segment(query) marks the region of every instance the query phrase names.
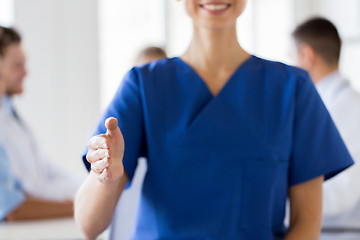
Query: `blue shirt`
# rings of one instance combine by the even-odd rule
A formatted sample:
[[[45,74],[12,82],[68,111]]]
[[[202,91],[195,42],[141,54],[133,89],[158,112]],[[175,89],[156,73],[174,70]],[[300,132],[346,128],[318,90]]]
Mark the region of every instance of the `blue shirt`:
[[[2,220],[12,211],[25,200],[25,196],[18,181],[16,179],[12,174],[10,164],[7,157],[6,153],[3,147],[0,144],[0,221]]]
[[[343,142],[307,73],[299,69],[275,62],[265,60],[252,56],[236,70],[218,95],[213,96],[204,82],[194,70],[179,58],[165,59],[140,67],[135,67],[128,73],[99,124],[95,134],[105,133],[104,120],[111,115],[119,119],[119,126],[123,133],[125,142],[124,168],[132,180],[138,157],[143,156],[147,158],[148,169],[143,185],[134,239],[282,239],[286,233],[283,224],[288,187],[301,183],[322,175],[327,179],[353,164],[352,160]]]

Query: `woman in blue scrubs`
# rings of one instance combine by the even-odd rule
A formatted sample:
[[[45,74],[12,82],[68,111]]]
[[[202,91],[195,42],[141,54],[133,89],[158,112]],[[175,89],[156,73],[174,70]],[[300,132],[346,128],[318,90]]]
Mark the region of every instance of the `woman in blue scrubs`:
[[[117,202],[123,190],[131,184],[138,158],[142,156],[147,158],[148,167],[141,194],[138,217],[133,239],[318,239],[320,230],[321,218],[322,182],[350,166],[353,162],[307,73],[299,69],[282,64],[261,59],[244,51],[239,44],[236,33],[236,20],[245,7],[245,0],[234,0],[213,2],[202,0],[185,0],[185,7],[193,22],[193,37],[189,47],[182,56],[158,61],[130,70],[105,113],[88,145],[88,150],[84,160],[90,173],[77,194],[75,205],[75,219],[87,237],[93,239],[109,226]],[[290,226],[288,230],[283,226],[286,198],[290,201]]]

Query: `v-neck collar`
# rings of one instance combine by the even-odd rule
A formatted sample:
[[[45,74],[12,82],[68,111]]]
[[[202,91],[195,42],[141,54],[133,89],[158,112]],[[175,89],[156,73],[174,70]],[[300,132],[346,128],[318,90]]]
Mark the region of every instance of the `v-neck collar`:
[[[180,143],[183,139],[194,131],[196,131],[197,127],[201,126],[204,119],[210,120],[214,114],[214,109],[218,109],[219,105],[224,106],[223,103],[224,97],[229,98],[226,96],[231,88],[235,86],[238,81],[236,80],[241,80],[240,76],[244,74],[249,68],[249,65],[253,64],[255,59],[258,59],[253,55],[252,55],[242,63],[234,72],[217,95],[213,95],[208,87],[203,80],[191,66],[186,63],[181,59],[179,57],[173,58],[174,63],[181,68],[187,81],[196,81],[196,85],[201,88],[195,91],[202,96],[199,96],[202,102],[202,104],[193,109],[193,106],[188,106],[191,113],[187,115],[188,119],[186,120],[186,124],[185,129],[182,130],[181,137],[176,141]],[[184,85],[189,86],[188,83]]]
[[[246,67],[246,65],[250,64],[255,57],[254,55],[250,55],[247,59],[240,64],[227,80],[223,86],[217,94],[215,95],[212,93],[209,87],[204,80],[198,73],[196,70],[183,60],[179,57],[175,57],[174,59],[184,67],[187,68],[185,69],[195,75],[197,80],[199,80],[206,90],[213,100],[223,93],[228,86],[229,85],[230,85],[234,78],[235,79],[236,79],[236,75],[244,68]]]

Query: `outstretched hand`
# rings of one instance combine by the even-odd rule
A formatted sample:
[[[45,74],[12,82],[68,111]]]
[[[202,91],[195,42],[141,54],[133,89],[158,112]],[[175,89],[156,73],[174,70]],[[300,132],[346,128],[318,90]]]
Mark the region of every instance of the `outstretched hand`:
[[[103,183],[110,183],[115,182],[123,176],[124,172],[123,162],[122,161],[124,153],[124,141],[123,136],[118,126],[118,122],[116,118],[112,117],[106,119],[105,124],[107,131],[105,134],[96,135],[89,140],[88,147],[89,150],[86,157],[87,161],[91,164],[91,169],[97,176],[99,181]]]

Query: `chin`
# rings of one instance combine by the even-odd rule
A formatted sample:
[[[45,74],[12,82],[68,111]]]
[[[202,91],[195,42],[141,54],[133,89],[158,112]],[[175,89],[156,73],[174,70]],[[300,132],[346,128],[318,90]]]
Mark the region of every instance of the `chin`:
[[[18,95],[22,94],[23,93],[23,89],[17,89],[15,90],[7,91],[7,95],[11,96]]]
[[[218,31],[227,30],[235,26],[235,23],[231,22],[232,23],[226,23],[218,21],[214,21],[213,23],[207,22],[201,25],[205,28],[209,30]]]

